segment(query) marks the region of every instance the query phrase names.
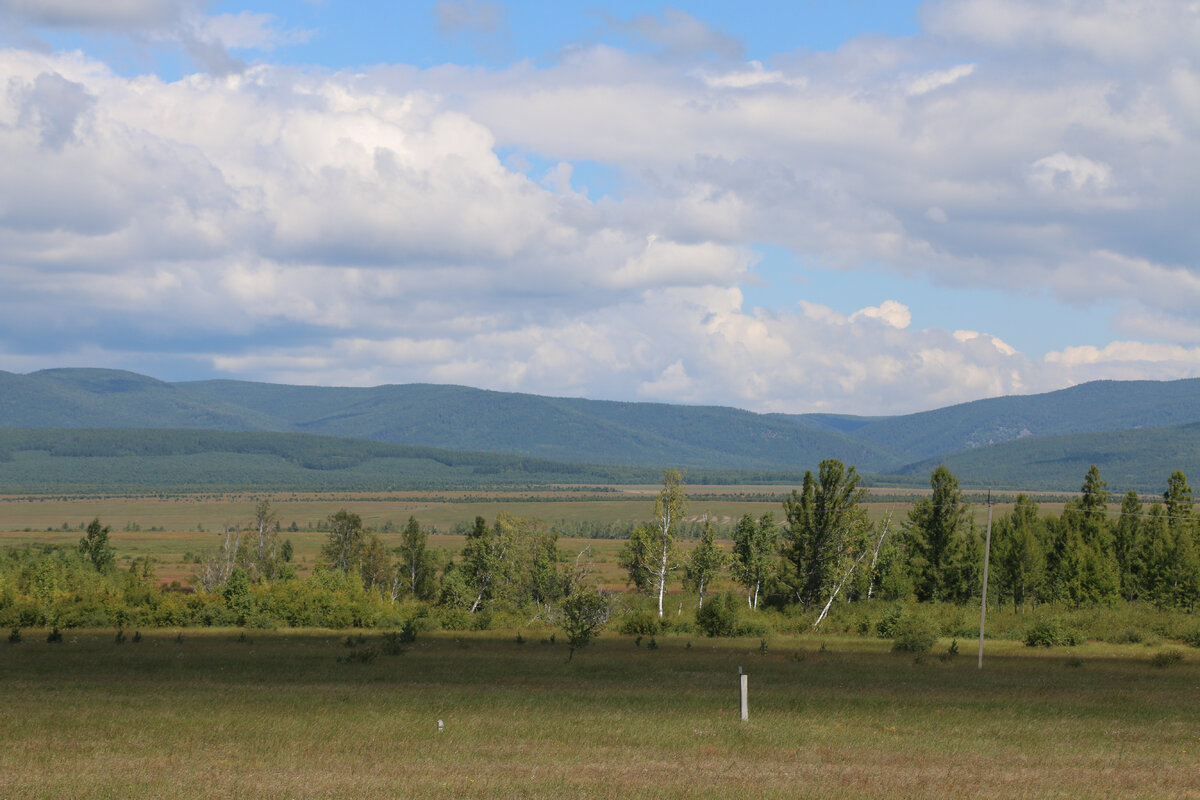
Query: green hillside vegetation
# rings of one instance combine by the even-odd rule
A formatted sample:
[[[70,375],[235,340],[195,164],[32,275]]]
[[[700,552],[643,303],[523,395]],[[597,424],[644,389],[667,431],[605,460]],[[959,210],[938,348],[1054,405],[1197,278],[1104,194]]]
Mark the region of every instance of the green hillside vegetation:
[[[231,381],[213,381],[179,385],[199,397],[231,402],[256,412],[276,414],[278,429],[290,428],[312,433],[451,448],[511,453],[570,461],[644,466],[734,469],[795,469],[806,460],[814,464],[829,454],[881,469],[897,461],[896,455],[877,445],[856,441],[837,432],[811,428],[790,420],[731,408],[583,400],[481,390],[467,387],[420,384],[359,389],[278,386]]]
[[[658,477],[654,470],[573,464],[489,453],[476,453],[301,434],[154,429],[0,429],[0,488],[7,492],[171,490],[311,489],[315,491],[461,487],[502,485],[593,484],[652,482]]]
[[[819,414],[814,423],[830,426],[893,452],[906,454],[912,461],[1007,441],[1088,432],[1108,432],[1140,428],[1163,427],[1200,421],[1200,378],[1165,382],[1147,381],[1097,381],[1045,394],[992,398],[909,415],[864,420],[864,424],[854,426],[852,417],[831,418]]]
[[[897,471],[899,476],[915,481],[927,475],[940,464],[945,464],[968,484],[1003,489],[1053,489],[1070,487],[1092,463],[1100,466],[1110,484],[1122,490],[1160,491],[1163,478],[1177,468],[1188,474],[1200,474],[1200,422],[1166,427],[1021,439],[936,457],[909,465]],[[886,476],[878,476],[881,482],[887,482]]]
[[[418,485],[480,485],[487,473],[503,475],[495,483],[555,481],[586,473],[585,482],[619,482],[641,470],[684,469],[712,474],[714,482],[746,482],[781,472],[795,475],[829,457],[851,464],[878,483],[909,487],[941,460],[952,463],[966,486],[1070,490],[1080,469],[1095,462],[1121,486],[1151,488],[1163,473],[1193,464],[1194,423],[1200,423],[1200,380],[1096,382],[1042,395],[996,398],[898,417],[761,414],[731,408],[557,398],[428,384],[349,388],[305,387],[222,380],[168,383],[128,372],[93,369],[58,369],[23,375],[0,372],[0,428],[57,429],[81,428],[168,429],[167,440],[150,437],[144,451],[131,441],[103,457],[126,459],[189,456],[179,464],[128,461],[108,465],[98,479],[95,463],[69,465],[61,436],[49,450],[56,458],[22,455],[24,472],[10,465],[0,472],[4,485],[68,485],[80,479],[94,486],[141,480],[158,470],[174,485],[230,486],[240,479],[255,487],[338,488]],[[414,455],[340,444],[336,454],[314,441],[263,444],[266,440],[205,439],[203,447],[175,452],[188,438],[183,429],[267,434],[304,434],[473,453],[466,461],[420,467],[405,461]],[[481,452],[517,457],[517,462],[480,463]],[[524,463],[523,458],[557,463],[551,466]],[[580,463],[612,468],[581,470]],[[14,449],[0,441],[0,452]]]

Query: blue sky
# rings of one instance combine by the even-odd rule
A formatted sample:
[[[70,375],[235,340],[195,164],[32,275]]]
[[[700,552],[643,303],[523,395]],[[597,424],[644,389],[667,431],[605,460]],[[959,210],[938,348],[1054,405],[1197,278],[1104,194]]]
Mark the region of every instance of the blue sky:
[[[1067,0],[962,0],[767,4],[448,0],[438,2],[125,0],[0,0],[0,156],[9,167],[0,196],[0,369],[19,372],[62,366],[120,367],[173,380],[214,377],[330,385],[431,381],[558,395],[732,405],[761,411],[899,413],[995,395],[1046,391],[1093,379],[1169,379],[1200,376],[1200,200],[1200,8],[1163,0],[1119,0],[1083,5]]]

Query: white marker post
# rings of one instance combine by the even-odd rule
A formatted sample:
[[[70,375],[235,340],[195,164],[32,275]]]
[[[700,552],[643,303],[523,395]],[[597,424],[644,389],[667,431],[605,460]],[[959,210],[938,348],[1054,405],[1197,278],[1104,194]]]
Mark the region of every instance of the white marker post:
[[[743,721],[748,720],[748,676],[742,672],[742,668],[739,666],[740,690],[740,717]]]

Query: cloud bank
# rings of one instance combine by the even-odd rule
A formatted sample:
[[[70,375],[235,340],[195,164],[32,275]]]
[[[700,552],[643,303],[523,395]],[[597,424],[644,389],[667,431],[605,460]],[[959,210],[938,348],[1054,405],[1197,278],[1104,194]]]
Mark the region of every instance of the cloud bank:
[[[603,45],[573,47],[545,67],[523,62],[501,69],[384,65],[354,73],[198,60],[204,70],[171,83],[152,76],[123,77],[86,54],[18,48],[0,51],[0,151],[7,166],[0,190],[0,368],[20,371],[67,364],[117,366],[151,372],[166,364],[261,380],[329,384],[434,381],[551,394],[735,405],[758,410],[896,413],[998,394],[1046,390],[1093,378],[1200,376],[1200,225],[1200,8],[1168,2],[1031,3],[964,0],[927,5],[920,37],[854,40],[833,53],[781,53],[769,65],[745,61],[736,41],[681,11],[621,23],[652,46],[629,51]],[[865,280],[859,310],[842,314],[815,296],[781,306],[753,307],[742,290],[756,281],[759,243],[780,246],[825,270],[887,270],[944,285],[1016,293],[1047,291],[1072,307],[1114,302],[1120,341],[1086,342],[1046,354],[1024,355],[1003,342],[1004,331],[943,330],[914,320],[905,297],[878,297]],[[0,9],[27,24],[167,32],[185,45],[268,48],[280,37],[263,15],[205,16],[200,5],[137,0],[105,5],[0,0]],[[496,30],[503,10],[491,3],[442,3],[439,21],[447,30]],[[579,166],[601,165],[618,178],[616,191],[595,192]]]

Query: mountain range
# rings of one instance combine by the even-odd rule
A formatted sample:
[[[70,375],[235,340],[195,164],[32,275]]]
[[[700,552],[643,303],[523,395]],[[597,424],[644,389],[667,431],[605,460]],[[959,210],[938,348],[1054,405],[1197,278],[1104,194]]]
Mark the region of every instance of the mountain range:
[[[762,414],[726,407],[604,401],[481,390],[463,386],[416,384],[356,388],[297,386],[226,380],[167,382],[130,372],[96,369],[52,369],[24,375],[0,371],[0,429],[156,429],[316,435],[290,441],[288,452],[301,445],[325,437],[616,467],[654,468],[679,467],[691,470],[803,472],[825,458],[837,457],[880,482],[913,483],[944,462],[968,485],[1066,490],[1077,488],[1089,464],[1096,463],[1114,486],[1153,490],[1175,469],[1200,471],[1200,378],[1171,381],[1098,381],[1044,394],[991,398],[913,414],[879,417],[826,414]],[[0,446],[34,451],[36,442],[25,436]]]

